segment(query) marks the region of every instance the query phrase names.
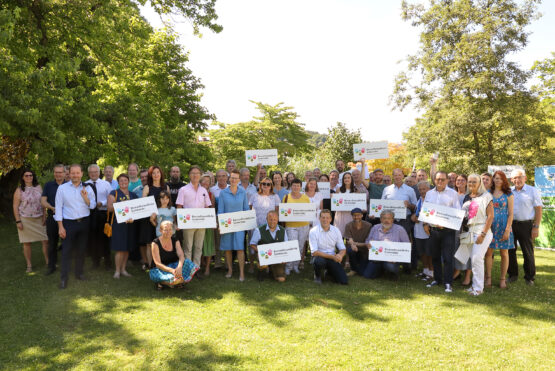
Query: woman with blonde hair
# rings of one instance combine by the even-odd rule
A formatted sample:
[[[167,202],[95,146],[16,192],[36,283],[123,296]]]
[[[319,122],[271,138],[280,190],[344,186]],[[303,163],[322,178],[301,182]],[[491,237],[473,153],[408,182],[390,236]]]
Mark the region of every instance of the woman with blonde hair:
[[[467,182],[467,188],[468,192],[463,201],[462,209],[466,211],[466,217],[463,222],[462,231],[460,237],[460,249],[468,249],[471,260],[472,272],[472,286],[468,290],[470,294],[475,296],[479,295],[483,292],[484,284],[484,257],[493,238],[491,227],[494,217],[494,212],[491,193],[486,190],[479,174],[469,174]]]

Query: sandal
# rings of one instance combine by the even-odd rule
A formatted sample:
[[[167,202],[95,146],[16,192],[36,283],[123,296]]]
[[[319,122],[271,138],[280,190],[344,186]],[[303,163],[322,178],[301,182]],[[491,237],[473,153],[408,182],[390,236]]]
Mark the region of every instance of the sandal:
[[[499,287],[502,289],[507,289],[506,280],[507,279],[500,279]]]
[[[26,273],[30,273],[34,270],[32,270],[32,266],[27,266]]]
[[[155,283],[155,289],[159,291],[162,291],[164,287],[163,285],[159,283]]]
[[[473,290],[468,293],[473,296],[478,296],[482,294],[482,292],[474,290]]]

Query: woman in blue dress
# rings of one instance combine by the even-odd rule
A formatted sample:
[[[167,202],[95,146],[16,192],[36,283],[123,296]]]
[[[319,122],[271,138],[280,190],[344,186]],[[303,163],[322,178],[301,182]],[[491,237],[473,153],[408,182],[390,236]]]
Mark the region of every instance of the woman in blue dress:
[[[229,178],[230,186],[220,192],[218,203],[218,215],[224,213],[243,211],[249,210],[247,194],[243,187],[238,187],[240,179],[240,174],[238,170],[232,170]],[[244,249],[245,231],[221,234],[220,246],[220,250],[225,251],[225,260],[228,271],[225,277],[232,278],[232,252],[237,250],[237,257],[239,265],[239,281],[244,282],[244,266],[245,262]]]
[[[506,175],[501,171],[494,172],[492,188],[491,192],[493,197],[494,215],[494,220],[491,229],[493,233],[493,239],[486,254],[486,264],[485,287],[491,287],[492,258],[494,250],[499,250],[501,257],[501,274],[499,287],[503,289],[507,288],[505,278],[508,267],[508,250],[514,248],[514,240],[511,227],[513,219],[513,208],[514,198],[509,185]]]
[[[135,226],[132,218],[123,223],[113,223],[114,215],[114,208],[113,204],[119,202],[139,198],[135,193],[129,191],[129,178],[127,174],[120,174],[117,178],[119,188],[110,192],[107,202],[107,207],[109,214],[109,221],[112,226],[111,250],[115,252],[115,272],[113,277],[117,279],[122,275],[127,277],[131,276],[126,270],[126,266],[130,251],[136,246],[136,233]],[[112,213],[111,218],[109,213]]]

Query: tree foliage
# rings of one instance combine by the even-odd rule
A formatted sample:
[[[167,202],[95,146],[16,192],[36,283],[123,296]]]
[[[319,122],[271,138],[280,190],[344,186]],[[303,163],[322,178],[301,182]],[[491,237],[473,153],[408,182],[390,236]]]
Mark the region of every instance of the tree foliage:
[[[287,159],[299,154],[306,153],[312,150],[312,146],[308,143],[309,135],[305,130],[302,123],[297,122],[298,115],[289,107],[283,106],[283,102],[273,105],[257,102],[253,102],[262,116],[254,117],[251,121],[232,124],[214,123],[218,128],[209,131],[210,140],[209,145],[214,156],[214,168],[223,168],[227,159],[234,159],[240,167],[245,165],[245,151],[255,149],[278,149],[279,165],[283,167],[287,164]]]
[[[321,148],[321,150],[328,159],[334,162],[337,160],[343,160],[345,163],[354,161],[353,144],[362,143],[362,137],[359,129],[355,130],[349,130],[344,123],[338,122],[335,126],[329,127],[326,141]]]
[[[525,47],[529,38],[526,28],[536,17],[536,1],[490,0],[443,0],[430,2],[429,6],[402,4],[403,19],[412,21],[413,26],[421,28],[420,47],[416,54],[408,57],[408,69],[397,76],[392,101],[396,108],[402,109],[411,103],[425,112],[405,135],[408,152],[417,159],[419,166],[426,165],[431,154],[437,151],[440,155],[440,166],[457,171],[479,171],[493,164],[521,164],[529,168],[544,161],[551,132],[545,123],[545,112],[540,108],[539,99],[525,86],[531,75],[530,71],[523,70],[508,57]]]

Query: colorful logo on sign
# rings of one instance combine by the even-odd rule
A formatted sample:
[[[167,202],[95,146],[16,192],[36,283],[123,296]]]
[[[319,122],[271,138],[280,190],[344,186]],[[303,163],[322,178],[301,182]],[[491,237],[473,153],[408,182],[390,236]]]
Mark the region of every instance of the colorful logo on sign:
[[[272,250],[270,249],[266,250],[268,251],[260,250],[260,256],[264,258],[265,259],[267,259],[272,256]]]
[[[435,209],[433,209],[423,208],[422,211],[423,214],[428,217],[431,215],[433,216],[435,213]]]
[[[251,154],[253,155],[247,155],[247,157],[249,161],[253,161],[256,160],[257,156],[256,154]]]
[[[226,227],[226,228],[230,226],[232,224],[232,220],[233,219],[229,218],[226,220],[220,220],[220,226],[222,227]]]
[[[364,155],[365,151],[365,148],[356,148],[355,150],[355,154],[358,155]]]
[[[372,212],[376,213],[380,213],[382,211],[383,207],[382,205],[377,205],[375,204],[371,206],[371,208]]]
[[[343,199],[341,198],[337,199],[333,199],[333,202],[335,206],[338,206],[343,204]]]
[[[185,214],[187,215],[179,215],[178,217],[180,222],[181,221],[182,223],[186,223],[186,222],[191,220],[191,215],[189,214]]]
[[[292,209],[288,208],[290,209],[282,209],[284,208],[280,209],[280,214],[284,216],[286,216],[291,215],[292,211]]]
[[[378,255],[383,252],[383,247],[378,247],[372,246],[370,250],[370,253],[372,253],[376,255]]]
[[[118,215],[125,216],[129,213],[129,207],[126,207],[122,209],[118,208],[117,211]]]

